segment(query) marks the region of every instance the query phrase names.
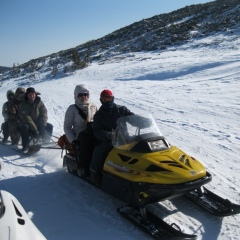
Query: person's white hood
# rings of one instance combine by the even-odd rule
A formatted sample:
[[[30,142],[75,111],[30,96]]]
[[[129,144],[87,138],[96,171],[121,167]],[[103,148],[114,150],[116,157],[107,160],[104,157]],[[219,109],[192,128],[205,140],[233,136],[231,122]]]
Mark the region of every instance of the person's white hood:
[[[89,90],[86,85],[82,84],[78,85],[75,87],[74,93],[74,96],[75,100],[78,100],[78,94],[81,93],[87,93],[89,96]]]

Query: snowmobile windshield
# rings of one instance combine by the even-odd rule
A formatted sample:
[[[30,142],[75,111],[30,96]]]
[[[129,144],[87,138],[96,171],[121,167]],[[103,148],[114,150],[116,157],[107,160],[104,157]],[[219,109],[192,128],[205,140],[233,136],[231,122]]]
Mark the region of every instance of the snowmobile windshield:
[[[147,114],[149,115],[132,115],[119,118],[117,122],[117,126],[114,132],[113,136],[113,146],[116,148],[122,148],[126,149],[131,148],[131,143],[133,142],[145,140],[146,140],[150,138],[163,136],[154,118],[151,114]]]

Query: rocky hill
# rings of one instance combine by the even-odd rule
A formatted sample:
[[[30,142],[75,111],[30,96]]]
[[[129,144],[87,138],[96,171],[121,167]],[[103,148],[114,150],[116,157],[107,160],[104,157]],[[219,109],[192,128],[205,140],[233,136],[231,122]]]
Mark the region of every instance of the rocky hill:
[[[96,40],[89,41],[83,44],[70,49],[65,50],[35,59],[13,68],[8,72],[2,75],[1,80],[5,80],[11,77],[27,76],[36,78],[37,72],[50,71],[52,76],[56,76],[60,70],[64,73],[77,69],[87,67],[91,62],[96,61],[102,64],[106,61],[112,58],[121,57],[123,54],[144,51],[157,51],[161,52],[173,47],[176,47],[190,41],[212,35],[220,34],[231,35],[235,35],[239,38],[240,18],[240,0],[217,0],[205,4],[191,5],[185,7],[167,14],[162,14],[137,22],[113,32],[103,37]]]
[[[0,66],[0,74],[4,73],[6,71],[12,69],[10,67],[6,67]]]

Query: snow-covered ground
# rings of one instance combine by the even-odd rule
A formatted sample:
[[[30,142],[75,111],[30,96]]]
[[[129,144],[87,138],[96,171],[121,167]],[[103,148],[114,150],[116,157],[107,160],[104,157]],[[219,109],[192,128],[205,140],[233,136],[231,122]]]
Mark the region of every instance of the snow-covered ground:
[[[37,91],[41,92],[41,97],[48,109],[50,123],[54,125],[54,136],[60,136],[63,132],[63,121],[66,108],[74,102],[73,93],[76,84],[84,83],[89,87],[91,94],[91,100],[100,106],[99,97],[100,92],[105,88],[111,89],[115,95],[115,102],[126,106],[134,112],[150,112],[154,114],[162,131],[171,144],[175,145],[199,159],[213,176],[213,180],[208,184],[208,188],[222,196],[228,198],[234,202],[240,204],[240,135],[240,39],[235,36],[227,37],[220,35],[192,42],[167,52],[159,53],[130,53],[108,61],[100,65],[94,63],[86,69],[77,71],[73,75],[62,78],[48,79],[40,73],[39,78],[44,80],[34,83],[26,83],[28,80],[13,79],[3,82],[0,88],[0,106],[5,102],[7,89],[15,90],[20,83],[25,87],[33,86]],[[61,150],[43,150],[33,156],[27,157],[21,156],[5,146],[0,145],[0,160],[2,167],[0,174],[0,189],[8,191],[18,199],[41,232],[48,240],[85,239],[131,239],[145,240],[150,238],[121,217],[115,210],[124,203],[116,199],[71,175],[62,166]],[[240,236],[240,215],[222,218],[213,216],[203,211],[183,197],[179,197],[153,206],[156,212],[169,223],[176,222],[184,232],[197,234],[199,240],[238,240]],[[4,118],[0,117],[1,123]]]

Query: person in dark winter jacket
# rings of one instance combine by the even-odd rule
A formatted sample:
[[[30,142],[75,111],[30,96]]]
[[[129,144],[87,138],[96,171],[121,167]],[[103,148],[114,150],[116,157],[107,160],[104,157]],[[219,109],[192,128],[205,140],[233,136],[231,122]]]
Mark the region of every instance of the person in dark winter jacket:
[[[23,147],[22,150],[25,154],[28,151],[29,145],[31,139],[39,140],[40,139],[44,142],[49,141],[52,134],[53,128],[52,124],[48,123],[47,124],[48,117],[47,113],[47,109],[39,96],[41,94],[36,92],[34,88],[30,87],[26,90],[25,98],[20,105],[19,110],[19,115],[21,120],[21,124],[20,131],[22,139],[22,143]]]
[[[89,100],[90,93],[88,88],[83,84],[75,86],[74,95],[75,103],[70,105],[67,110],[65,114],[64,125],[64,131],[66,136],[68,140],[71,144],[77,155],[78,161],[78,165],[79,169],[83,170],[83,174],[89,175],[89,167],[91,159],[94,146],[94,142],[93,135],[91,129],[88,129],[88,125],[93,121],[93,117],[97,110],[97,106]]]
[[[101,92],[100,96],[100,100],[102,104],[100,108],[94,116],[93,127],[93,131],[95,138],[99,141],[99,145],[96,146],[94,150],[90,166],[91,178],[94,184],[99,185],[101,181],[102,170],[103,168],[104,162],[108,154],[113,148],[112,141],[112,132],[116,127],[117,119],[124,116],[132,115],[134,114],[127,107],[118,105],[114,103],[114,96],[111,90],[106,89]]]
[[[8,122],[9,132],[11,139],[12,145],[17,145],[19,141],[20,137],[20,120],[18,112],[19,111],[19,107],[21,103],[24,98],[25,90],[26,89],[22,87],[18,87],[15,92],[15,95],[13,99],[9,102],[8,110]]]
[[[12,90],[8,90],[6,96],[8,101],[3,104],[2,110],[2,114],[4,118],[4,121],[1,126],[1,130],[3,131],[3,138],[2,143],[6,143],[10,135],[9,132],[8,121],[9,119],[8,114],[8,110],[10,101],[14,98],[14,92]]]

